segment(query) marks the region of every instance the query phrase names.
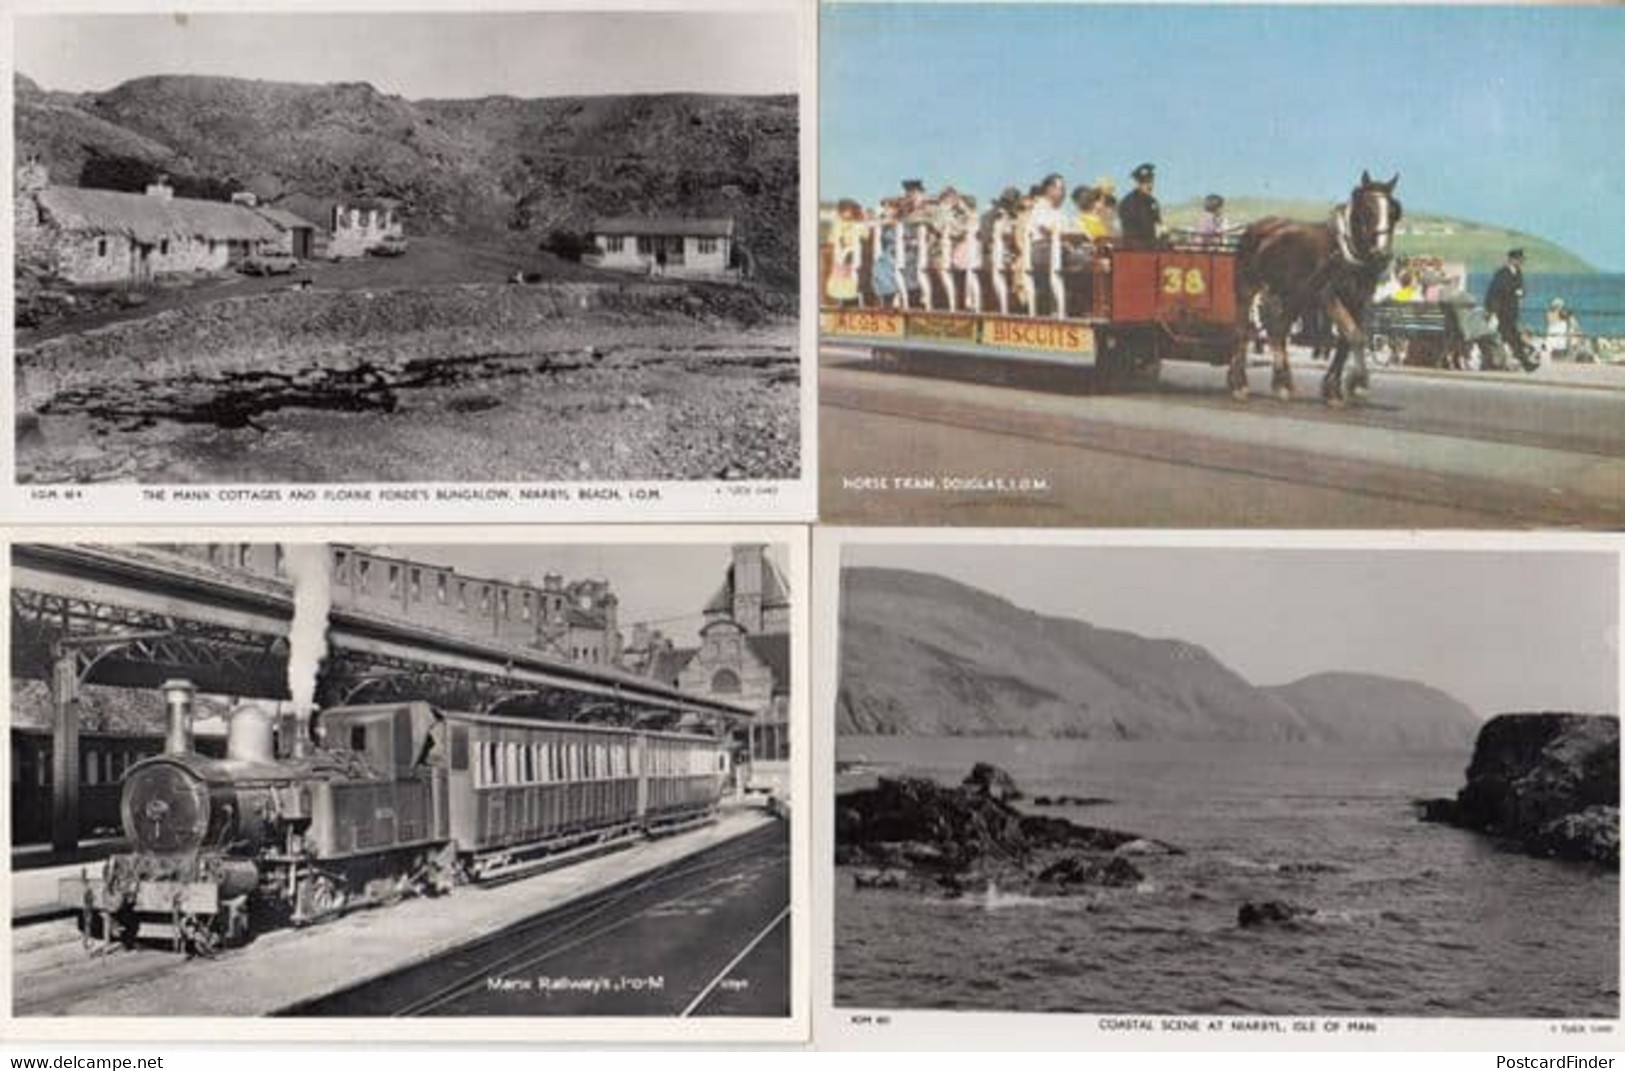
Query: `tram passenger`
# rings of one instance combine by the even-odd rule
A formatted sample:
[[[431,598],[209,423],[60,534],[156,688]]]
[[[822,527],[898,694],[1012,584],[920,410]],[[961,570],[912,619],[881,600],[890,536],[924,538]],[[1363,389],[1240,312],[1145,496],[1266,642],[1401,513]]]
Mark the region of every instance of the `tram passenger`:
[[[1204,198],[1203,209],[1197,223],[1197,236],[1202,245],[1216,245],[1222,242],[1229,232],[1229,224],[1224,214],[1225,202],[1222,196],[1213,192]]]
[[[837,214],[831,238],[833,257],[826,288],[827,297],[839,307],[848,307],[860,304],[859,279],[863,245],[868,229],[863,220],[863,211],[858,202],[843,198],[837,205]]]
[[[983,261],[983,250],[975,197],[960,195],[957,199],[954,212],[951,218],[951,267],[955,286],[960,297],[959,307],[971,311],[979,311],[982,305],[981,276]]]
[[[1104,206],[1104,193],[1097,187],[1078,186],[1073,192],[1073,202],[1077,209],[1077,226],[1079,231],[1091,241],[1099,241],[1108,240],[1112,237],[1110,225],[1106,217]]]
[[[1063,297],[1058,291],[1059,281],[1055,276],[1066,269],[1063,235],[1076,231],[1076,217],[1065,209],[1067,189],[1064,177],[1057,173],[1050,173],[1033,190],[1035,202],[1031,217],[1032,269],[1034,282],[1036,311],[1040,315],[1053,315],[1062,308]]]
[[[871,276],[871,289],[877,304],[888,309],[896,304],[900,290],[899,281],[899,259],[897,253],[900,237],[897,212],[897,202],[891,198],[882,202],[880,215],[873,225],[873,239],[875,246]]]
[[[1015,263],[1014,233],[1021,195],[1014,186],[1004,189],[982,217],[980,238],[985,251],[984,258],[994,311],[1006,314],[1010,311],[1011,279]]]
[[[906,178],[902,183],[903,195],[899,202],[898,213],[901,232],[902,296],[905,307],[921,308],[924,303],[924,274],[927,252],[921,244],[923,238],[921,225],[928,205],[923,180]]]
[[[1131,172],[1137,187],[1123,198],[1118,208],[1123,242],[1127,247],[1153,247],[1162,236],[1163,228],[1160,204],[1154,194],[1155,178],[1155,165],[1143,162]]]

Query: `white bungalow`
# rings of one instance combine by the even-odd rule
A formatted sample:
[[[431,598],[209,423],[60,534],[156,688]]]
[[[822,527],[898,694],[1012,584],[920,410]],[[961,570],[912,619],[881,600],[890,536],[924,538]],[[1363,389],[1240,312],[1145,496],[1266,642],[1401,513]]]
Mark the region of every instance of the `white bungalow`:
[[[729,275],[734,235],[734,221],[729,218],[691,219],[668,217],[608,217],[595,220],[591,237],[598,251],[584,258],[584,262],[601,268],[694,277],[723,277]]]

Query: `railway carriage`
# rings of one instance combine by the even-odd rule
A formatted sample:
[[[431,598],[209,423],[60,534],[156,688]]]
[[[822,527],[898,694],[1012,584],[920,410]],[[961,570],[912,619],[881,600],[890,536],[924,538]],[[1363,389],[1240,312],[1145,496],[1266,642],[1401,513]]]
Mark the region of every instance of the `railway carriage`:
[[[1018,250],[1003,234],[988,239],[984,266],[956,270],[943,246],[952,239],[922,224],[883,223],[870,226],[858,254],[856,299],[840,302],[828,299],[828,280],[835,267],[834,247],[826,246],[822,258],[820,331],[826,340],[845,340],[870,347],[883,362],[918,354],[975,356],[998,359],[1046,359],[1094,366],[1101,382],[1118,387],[1153,381],[1164,358],[1227,365],[1248,317],[1238,306],[1235,240],[1215,236],[1177,235],[1153,248],[1125,248],[1075,235],[1053,235]],[[918,269],[905,276],[902,259],[885,251],[905,239],[932,253],[907,260]]]
[[[82,841],[117,835],[121,829],[120,784],[125,772],[137,762],[162,752],[163,736],[157,733],[104,730],[79,733],[79,783],[78,832]],[[10,792],[11,838],[13,846],[49,842],[51,834],[54,741],[51,729],[29,726],[10,727]],[[224,741],[216,737],[199,737],[195,745],[201,754],[224,755]]]
[[[131,852],[109,857],[99,878],[83,874],[61,882],[59,902],[81,910],[87,934],[130,941],[147,922],[169,924],[177,947],[203,952],[245,939],[255,928],[282,919],[303,925],[363,904],[385,902],[410,893],[441,893],[464,881],[482,880],[714,819],[730,775],[726,735],[559,722],[516,715],[447,711],[421,701],[335,707],[319,712],[313,741],[294,733],[288,754],[278,755],[272,717],[252,706],[233,712],[223,758],[199,755],[188,736],[190,686],[171,682],[171,727],[163,753],[136,762],[122,779],[120,808]],[[692,710],[691,700],[640,698],[638,705],[661,714]],[[710,703],[710,714],[747,712]]]

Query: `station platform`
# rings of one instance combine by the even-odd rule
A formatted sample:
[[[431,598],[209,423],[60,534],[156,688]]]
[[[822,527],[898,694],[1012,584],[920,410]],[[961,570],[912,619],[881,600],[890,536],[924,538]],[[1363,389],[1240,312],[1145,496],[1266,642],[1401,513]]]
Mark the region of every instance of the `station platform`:
[[[266,1016],[437,957],[520,922],[744,836],[780,820],[753,806],[727,807],[715,823],[661,839],[649,841],[501,885],[464,887],[445,897],[406,900],[394,905],[364,910],[306,929],[278,929],[210,960],[189,959],[155,946],[94,955],[82,948],[75,922],[67,919],[14,929],[12,954],[16,1016]],[[76,872],[75,867],[14,876],[14,905],[37,902],[45,876]]]

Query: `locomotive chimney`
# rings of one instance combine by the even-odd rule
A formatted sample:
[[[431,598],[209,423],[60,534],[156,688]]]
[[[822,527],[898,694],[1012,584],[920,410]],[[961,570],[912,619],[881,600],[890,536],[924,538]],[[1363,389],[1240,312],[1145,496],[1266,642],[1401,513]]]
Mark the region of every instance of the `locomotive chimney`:
[[[184,755],[193,752],[193,741],[192,730],[195,687],[188,679],[172,679],[163,683],[161,690],[165,699],[167,716],[166,729],[165,753],[171,755]]]
[[[256,704],[243,704],[232,711],[229,717],[226,754],[228,759],[266,764],[275,761],[273,716]]]

